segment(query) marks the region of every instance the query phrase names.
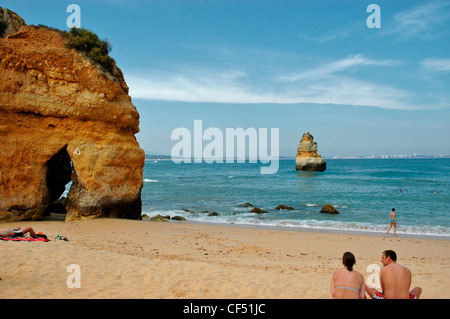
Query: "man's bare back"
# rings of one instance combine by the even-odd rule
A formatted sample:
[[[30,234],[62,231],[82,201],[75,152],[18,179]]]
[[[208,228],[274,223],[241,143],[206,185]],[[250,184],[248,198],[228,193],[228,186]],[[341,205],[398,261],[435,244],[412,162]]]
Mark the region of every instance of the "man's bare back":
[[[395,252],[391,250],[387,250],[382,253],[381,263],[385,266],[380,271],[380,281],[382,292],[380,292],[373,288],[366,285],[366,291],[372,299],[415,299],[419,298],[422,291],[421,287],[416,287],[409,292],[412,276],[410,270],[406,267],[396,263],[397,257]]]
[[[400,265],[396,263],[392,263],[380,269],[380,274],[381,284],[385,295],[387,299],[409,299],[409,291],[411,283],[411,273],[409,269],[404,266]]]

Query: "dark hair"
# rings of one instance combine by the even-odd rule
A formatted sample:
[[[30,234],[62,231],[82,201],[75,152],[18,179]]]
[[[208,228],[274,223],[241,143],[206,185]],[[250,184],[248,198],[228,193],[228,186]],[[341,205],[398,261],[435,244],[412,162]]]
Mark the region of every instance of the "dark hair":
[[[397,258],[397,257],[396,253],[392,250],[386,250],[382,253],[384,253],[386,258],[388,257],[392,258],[390,259],[396,262]]]
[[[392,208],[392,211],[395,211],[395,208]]]
[[[344,264],[347,269],[347,270],[351,271],[353,270],[353,266],[356,262],[355,257],[351,252],[345,252],[342,259]]]

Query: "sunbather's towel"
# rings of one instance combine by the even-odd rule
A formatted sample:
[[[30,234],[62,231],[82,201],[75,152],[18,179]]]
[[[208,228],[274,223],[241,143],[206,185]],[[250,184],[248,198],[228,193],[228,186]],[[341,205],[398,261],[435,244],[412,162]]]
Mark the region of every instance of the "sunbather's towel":
[[[2,240],[9,241],[29,241],[27,242],[34,241],[46,242],[50,241],[49,239],[38,237],[40,238],[26,237],[1,237],[0,235],[0,239]]]

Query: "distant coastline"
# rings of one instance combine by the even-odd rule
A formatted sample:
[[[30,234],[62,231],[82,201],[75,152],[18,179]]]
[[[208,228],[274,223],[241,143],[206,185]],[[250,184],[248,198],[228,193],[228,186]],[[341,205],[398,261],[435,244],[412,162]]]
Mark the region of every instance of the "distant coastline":
[[[328,159],[446,159],[450,158],[450,154],[446,154],[444,155],[381,155],[359,156],[323,156],[323,158]],[[172,157],[169,155],[161,155],[145,154],[145,161],[166,160],[172,160]],[[289,156],[280,156],[277,160],[295,160],[295,156],[287,157]],[[191,158],[192,162],[195,158]],[[248,158],[244,159],[248,161]],[[225,161],[225,157],[223,160]]]

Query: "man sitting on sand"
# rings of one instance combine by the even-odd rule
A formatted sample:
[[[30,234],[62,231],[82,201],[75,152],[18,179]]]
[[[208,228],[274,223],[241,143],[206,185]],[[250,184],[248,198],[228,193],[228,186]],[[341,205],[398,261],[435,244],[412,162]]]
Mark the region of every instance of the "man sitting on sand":
[[[0,236],[3,237],[14,237],[12,238],[18,237],[22,237],[28,233],[30,233],[30,236],[34,238],[36,238],[38,237],[32,227],[26,227],[22,229],[21,227],[16,227],[18,228],[10,229],[0,229]]]
[[[366,285],[366,291],[372,299],[418,299],[422,291],[421,287],[416,287],[409,292],[412,277],[410,270],[406,267],[396,263],[397,257],[395,252],[391,250],[387,250],[382,253],[381,261],[384,267],[380,271],[380,281],[382,292],[380,292],[373,288]]]

